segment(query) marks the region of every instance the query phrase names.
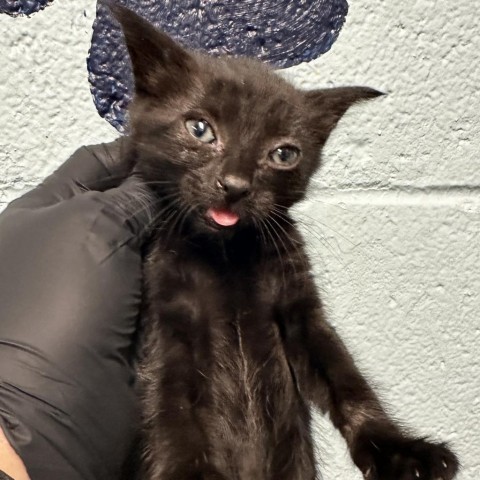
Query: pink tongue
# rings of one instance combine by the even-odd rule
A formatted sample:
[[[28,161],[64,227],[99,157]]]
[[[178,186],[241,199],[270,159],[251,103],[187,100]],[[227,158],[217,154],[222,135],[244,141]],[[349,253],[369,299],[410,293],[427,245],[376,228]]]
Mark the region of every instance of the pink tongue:
[[[229,210],[225,209],[217,209],[209,208],[207,213],[216,223],[222,226],[231,226],[236,224],[239,220],[239,216],[233,212]]]

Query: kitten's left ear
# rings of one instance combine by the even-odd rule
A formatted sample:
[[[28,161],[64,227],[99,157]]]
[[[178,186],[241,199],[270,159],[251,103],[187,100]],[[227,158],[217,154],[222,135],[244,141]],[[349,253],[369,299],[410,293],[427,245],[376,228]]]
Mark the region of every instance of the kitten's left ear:
[[[309,91],[304,94],[306,98],[307,104],[312,113],[314,125],[312,125],[321,141],[325,142],[330,134],[346,111],[353,105],[358,102],[363,101],[384,95],[384,93],[368,87],[340,87]]]

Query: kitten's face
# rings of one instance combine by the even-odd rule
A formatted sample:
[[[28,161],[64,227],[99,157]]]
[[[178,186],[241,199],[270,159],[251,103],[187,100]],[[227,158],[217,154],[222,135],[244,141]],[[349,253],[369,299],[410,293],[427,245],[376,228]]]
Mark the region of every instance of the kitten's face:
[[[126,9],[117,6],[113,12],[122,25],[132,62],[136,85],[136,95],[131,108],[132,141],[137,153],[137,169],[165,201],[169,201],[179,216],[187,217],[198,229],[216,232],[235,230],[245,225],[257,225],[269,219],[273,221],[304,196],[309,180],[319,164],[320,152],[329,134],[348,107],[356,101],[378,95],[376,91],[365,88],[348,88],[301,92],[276,75],[264,65],[250,59],[213,58],[187,52],[169,38]]]
[[[309,132],[308,112],[303,95],[257,62],[196,57],[200,67],[191,82],[181,94],[164,99],[152,97],[138,98],[132,110],[133,136],[141,153],[138,166],[147,181],[170,181],[173,183],[157,185],[164,195],[178,191],[178,208],[192,206],[192,213],[206,227],[217,230],[258,222],[282,208],[289,207],[303,196],[309,178],[318,164],[318,148]]]

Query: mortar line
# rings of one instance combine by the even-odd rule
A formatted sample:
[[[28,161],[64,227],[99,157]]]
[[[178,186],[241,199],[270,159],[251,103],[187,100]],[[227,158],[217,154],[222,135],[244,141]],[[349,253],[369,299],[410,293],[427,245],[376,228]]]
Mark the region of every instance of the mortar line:
[[[445,205],[460,206],[463,204],[469,205],[474,204],[480,204],[480,186],[476,185],[439,185],[437,186],[418,187],[402,186],[398,186],[386,188],[370,187],[337,188],[312,186],[310,198],[335,204],[345,203],[354,204],[383,205],[410,205],[414,206],[423,205],[435,206]]]

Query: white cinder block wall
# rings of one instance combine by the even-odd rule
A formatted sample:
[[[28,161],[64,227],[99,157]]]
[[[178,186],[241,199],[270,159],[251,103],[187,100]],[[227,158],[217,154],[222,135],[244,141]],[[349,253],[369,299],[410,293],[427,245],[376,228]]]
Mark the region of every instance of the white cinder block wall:
[[[480,142],[480,40],[476,7],[473,1],[406,0],[402,2],[359,0],[351,3],[346,25],[331,51],[314,62],[287,70],[285,74],[301,87],[312,88],[325,85],[365,84],[390,92],[388,96],[354,108],[342,121],[325,150],[324,165],[312,186],[312,198],[298,209],[315,263],[319,283],[333,323],[337,326],[366,374],[373,380],[391,412],[421,433],[452,442],[464,465],[460,480],[480,479]],[[0,207],[33,186],[79,146],[114,139],[117,134],[95,111],[87,82],[86,59],[95,12],[94,0],[62,0],[30,18],[0,18]],[[318,418],[319,457],[326,480],[358,480],[362,478],[350,462],[344,444],[325,419]]]

